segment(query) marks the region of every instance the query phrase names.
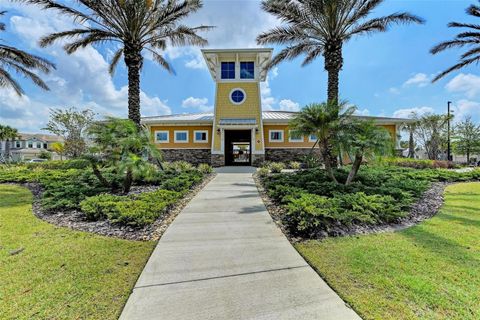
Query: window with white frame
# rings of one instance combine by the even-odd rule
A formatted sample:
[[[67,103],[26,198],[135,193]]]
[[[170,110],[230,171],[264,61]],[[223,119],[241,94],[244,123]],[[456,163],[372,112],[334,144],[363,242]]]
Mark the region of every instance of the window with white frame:
[[[283,142],[284,140],[284,136],[283,138],[284,131],[282,130],[270,130],[269,133],[269,141],[272,142]]]
[[[194,142],[197,143],[202,143],[208,142],[208,131],[206,130],[196,130],[198,131],[194,131]]]
[[[309,134],[309,142],[316,142],[318,140],[316,135],[315,134],[311,134],[310,136]]]
[[[16,143],[15,147],[17,148],[21,148],[21,141],[16,141]]]
[[[188,143],[188,131],[183,130],[181,131],[175,131],[174,134],[174,142],[177,143]]]
[[[168,143],[169,141],[169,131],[155,131],[155,142],[160,143]]]
[[[289,142],[303,142],[304,140],[304,138],[302,134],[297,131],[291,130],[289,130]]]
[[[28,145],[27,143],[28,147],[29,148],[33,148],[33,142],[32,141],[28,141]]]
[[[41,142],[37,142],[36,144],[36,148],[41,149],[42,147],[42,143]]]

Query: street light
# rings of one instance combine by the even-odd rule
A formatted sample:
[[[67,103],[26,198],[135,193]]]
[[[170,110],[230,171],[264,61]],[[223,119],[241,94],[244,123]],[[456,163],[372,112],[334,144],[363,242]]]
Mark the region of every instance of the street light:
[[[450,101],[448,101],[447,114],[447,159],[448,161],[452,161],[451,154],[451,147],[450,130],[450,124],[451,106],[452,102]]]

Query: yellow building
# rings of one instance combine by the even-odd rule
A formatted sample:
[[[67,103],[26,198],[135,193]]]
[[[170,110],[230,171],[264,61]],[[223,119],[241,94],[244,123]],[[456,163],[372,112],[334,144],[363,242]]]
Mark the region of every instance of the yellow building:
[[[289,130],[288,124],[296,112],[274,111],[262,111],[260,83],[266,80],[267,72],[265,68],[272,56],[272,49],[229,49],[217,50],[207,49],[202,52],[216,87],[214,111],[210,113],[186,114],[151,117],[146,117],[141,120],[151,131],[154,141],[167,161],[184,160],[194,163],[209,163],[214,166],[235,165],[258,165],[265,161],[284,161],[300,160],[309,153],[315,142],[315,136],[307,137],[297,136]],[[406,119],[378,117],[362,117],[371,119],[391,132],[393,139],[396,139],[399,127]]]

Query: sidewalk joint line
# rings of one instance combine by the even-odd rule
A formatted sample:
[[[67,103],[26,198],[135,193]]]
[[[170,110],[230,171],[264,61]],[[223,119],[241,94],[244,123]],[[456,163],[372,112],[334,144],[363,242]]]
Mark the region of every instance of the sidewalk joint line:
[[[196,282],[212,280],[225,278],[229,278],[243,276],[257,274],[272,272],[289,270],[308,267],[310,266],[307,264],[305,265],[297,266],[273,269],[257,271],[228,275],[211,277],[196,279],[180,281],[155,284],[140,286],[135,287],[134,290],[136,289],[140,289],[144,288],[161,286],[172,285],[187,283],[192,282]]]

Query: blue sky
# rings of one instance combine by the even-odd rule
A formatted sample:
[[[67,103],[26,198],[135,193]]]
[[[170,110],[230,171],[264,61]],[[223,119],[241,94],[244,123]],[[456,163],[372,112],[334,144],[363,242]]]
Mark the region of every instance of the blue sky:
[[[358,107],[360,114],[376,116],[407,116],[411,111],[445,113],[447,100],[453,101],[458,120],[469,115],[480,121],[480,67],[475,65],[453,74],[435,84],[429,83],[432,76],[455,63],[461,51],[454,50],[435,56],[429,55],[429,49],[438,42],[452,38],[459,31],[446,28],[449,21],[475,21],[465,14],[465,9],[475,0],[387,0],[371,17],[407,10],[426,19],[426,25],[395,26],[389,32],[355,39],[346,44],[344,51],[345,64],[341,76],[341,97]],[[13,126],[25,132],[36,132],[46,124],[49,107],[62,108],[70,107],[91,108],[100,115],[127,116],[126,70],[122,63],[113,79],[107,73],[108,62],[115,48],[109,45],[82,50],[70,56],[62,52],[60,44],[44,49],[38,47],[37,40],[48,32],[63,30],[72,26],[72,22],[51,12],[41,11],[33,7],[1,1],[0,10],[9,10],[3,20],[7,25],[7,31],[2,34],[2,41],[50,59],[57,64],[57,70],[45,78],[52,90],[46,93],[31,85],[28,81],[20,80],[28,93],[21,99],[8,90],[0,89],[0,123]],[[172,76],[147,59],[142,72],[142,115],[209,111],[212,107],[214,98],[214,85],[203,62],[198,48],[168,48],[165,54],[176,70],[176,75]],[[205,0],[203,9],[184,21],[190,25],[206,24],[218,26],[215,30],[205,34],[212,48],[231,48],[256,47],[255,36],[279,23],[275,19],[260,10],[259,1]],[[324,101],[326,97],[326,73],[323,69],[323,58],[302,69],[300,60],[282,63],[269,74],[268,81],[262,85],[263,109],[278,110],[297,110],[308,103]]]

